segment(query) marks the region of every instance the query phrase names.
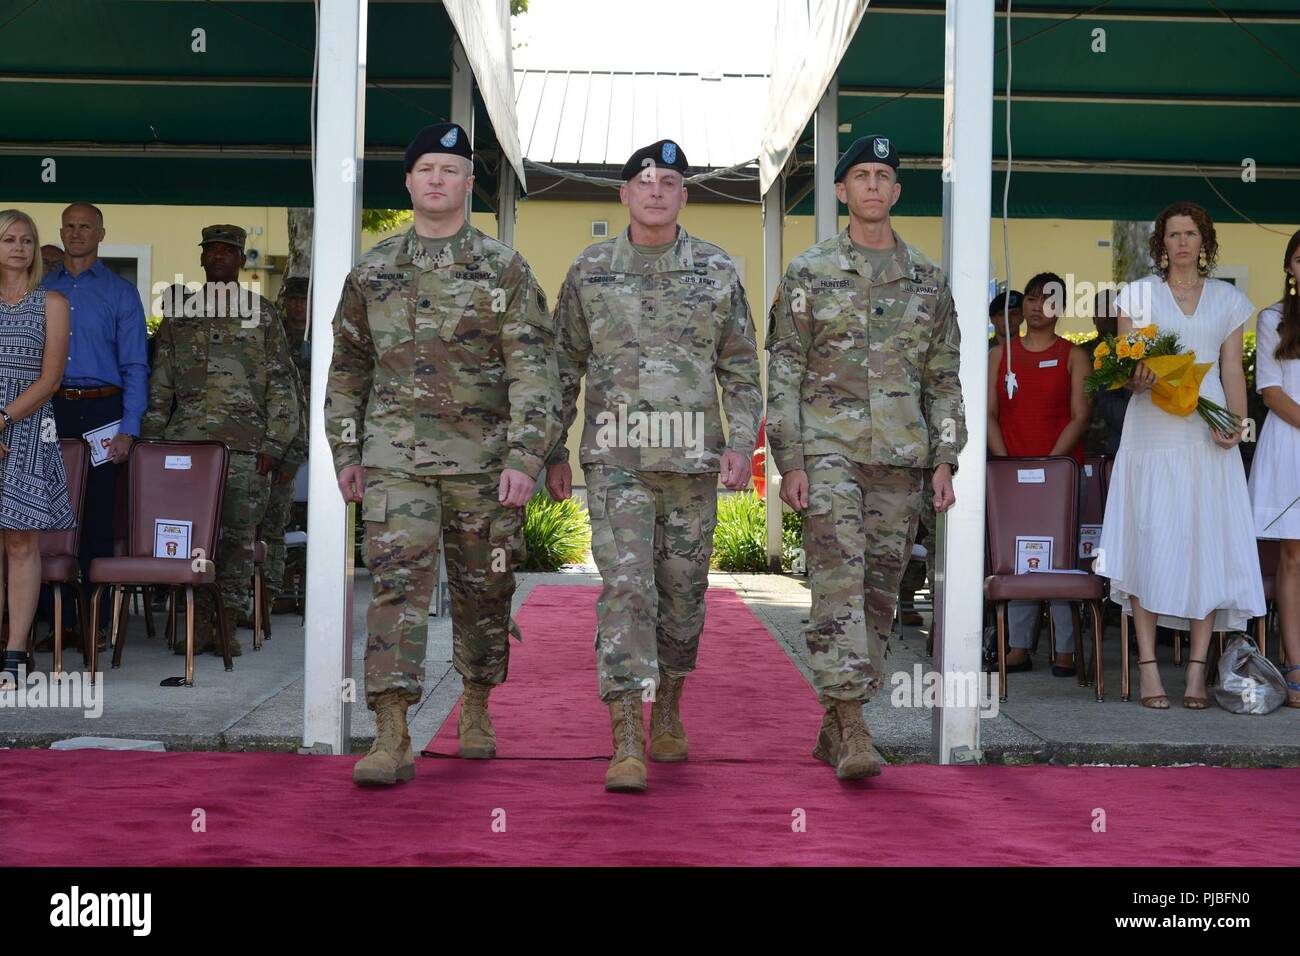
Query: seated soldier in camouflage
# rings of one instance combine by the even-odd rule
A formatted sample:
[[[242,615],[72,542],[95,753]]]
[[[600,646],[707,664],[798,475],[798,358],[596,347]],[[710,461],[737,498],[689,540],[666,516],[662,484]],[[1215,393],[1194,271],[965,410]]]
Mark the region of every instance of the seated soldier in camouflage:
[[[746,296],[732,260],[722,248],[689,235],[677,223],[687,199],[686,159],[677,143],[665,139],[635,152],[623,168],[620,196],[629,213],[630,227],[615,238],[589,246],[572,264],[557,300],[556,319],[563,398],[563,433],[548,463],[547,489],[557,501],[571,495],[572,475],[563,438],[576,416],[580,381],[586,376],[585,409],[580,458],[586,476],[593,554],[605,583],[599,600],[596,645],[600,694],[611,713],[614,751],[604,784],[609,791],[640,791],[647,787],[642,698],[652,692],[650,757],[665,762],[686,760],[689,749],[679,707],[685,676],[695,670],[716,515],[718,475],[731,491],[747,487],[761,404],[760,377],[754,331]],[[718,398],[719,384],[731,436],[724,441]]]
[[[405,151],[406,184],[415,214],[412,229],[376,244],[347,276],[334,321],[334,349],[325,402],[325,423],[344,500],[361,502],[374,595],[367,614],[366,698],[376,715],[377,735],[370,752],[354,766],[354,782],[369,785],[411,780],[416,773],[405,713],[421,697],[430,604],[439,578],[439,533],[444,542],[452,603],[454,665],[465,683],[458,726],[461,757],[492,758],[497,742],[487,708],[489,692],[508,677],[509,636],[521,637],[511,615],[515,559],[522,549],[522,509],[531,497],[546,455],[558,436],[559,389],[551,321],[543,294],[523,256],[468,224],[465,209],[474,181],[469,138],[459,125],[446,123],[422,129]]]
[[[149,389],[149,407],[142,424],[142,437],[181,441],[219,440],[228,445],[229,453],[216,572],[225,608],[226,637],[233,657],[242,652],[233,630],[238,617],[251,611],[254,535],[267,506],[271,477],[299,428],[298,395],[284,327],[273,304],[238,282],[245,259],[245,230],[235,225],[213,225],[202,230],[201,262],[207,281],[201,291],[191,293],[176,286],[164,301],[165,317],[155,336],[157,343]],[[195,650],[223,653],[211,630],[212,611],[205,592],[197,599],[202,609],[196,621]],[[177,641],[176,654],[186,654],[185,642]]]
[[[831,764],[841,780],[877,775],[881,766],[861,708],[880,688],[900,582],[916,531],[928,468],[932,468],[933,509],[942,513],[955,503],[951,477],[966,435],[959,377],[959,331],[951,294],[942,270],[893,232],[889,215],[900,194],[897,153],[888,138],[871,136],[857,140],[839,160],[835,177],[837,198],[848,207],[849,226],[839,235],[819,243],[791,261],[769,316],[767,436],[782,477],[781,499],[805,514],[804,537],[812,604],[807,640],[816,689],[825,710],[814,756]]]

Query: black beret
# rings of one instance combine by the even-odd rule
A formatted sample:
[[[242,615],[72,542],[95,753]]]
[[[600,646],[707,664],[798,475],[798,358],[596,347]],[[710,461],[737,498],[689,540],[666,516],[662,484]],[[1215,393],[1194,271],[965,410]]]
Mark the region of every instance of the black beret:
[[[991,319],[1004,314],[1004,299],[1009,299],[1005,311],[1014,311],[1022,308],[1023,298],[1022,292],[1015,290],[998,294],[989,305],[989,315]]]
[[[625,182],[639,174],[642,169],[650,166],[673,169],[684,175],[688,168],[687,160],[682,150],[674,141],[666,139],[640,149],[633,153],[622,169],[621,177]]]
[[[472,161],[472,153],[468,135],[462,127],[454,123],[443,123],[425,127],[415,137],[408,146],[405,153],[405,171],[409,172],[419,157],[427,153],[447,153],[461,156]]]
[[[859,163],[870,162],[881,163],[897,169],[899,165],[898,155],[891,141],[884,136],[873,135],[859,138],[844,152],[836,166],[834,180],[840,183],[849,168]]]
[[[308,293],[308,277],[304,276],[289,276],[284,279],[281,286],[280,295],[281,299],[288,298],[305,298]]]

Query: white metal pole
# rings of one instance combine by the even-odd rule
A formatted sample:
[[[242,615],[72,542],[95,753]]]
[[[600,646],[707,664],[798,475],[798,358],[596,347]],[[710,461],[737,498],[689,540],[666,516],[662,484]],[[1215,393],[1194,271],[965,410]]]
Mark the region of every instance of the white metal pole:
[[[764,195],[762,200],[763,230],[764,299],[760,313],[756,318],[766,332],[766,314],[775,296],[783,271],[782,233],[784,193],[782,177],[778,177]],[[769,570],[779,572],[781,568],[782,546],[782,504],[779,498],[780,478],[773,462],[770,443],[765,448],[765,466],[766,548]],[[767,395],[767,363],[765,359],[762,363],[762,392]]]
[[[503,155],[501,163],[500,183],[498,193],[498,239],[508,246],[514,248],[517,208],[517,178],[513,167]]]
[[[838,204],[834,188],[834,169],[838,160],[838,79],[833,77],[819,102],[814,119],[814,181],[815,211],[815,241],[820,242],[838,233]]]
[[[350,750],[350,708],[345,688],[351,669],[351,539],[324,426],[323,408],[333,344],[332,318],[344,278],[357,258],[361,216],[367,5],[353,0],[322,0],[320,8],[319,78],[314,177],[315,187],[311,276],[314,293],[312,305],[310,434],[304,688],[303,746],[342,755]]]
[[[951,284],[962,336],[960,374],[964,397],[968,436],[954,484],[956,504],[937,526],[935,668],[944,675],[944,686],[983,685],[981,666],[985,516],[986,418],[983,412],[987,387],[987,313],[989,268],[993,90],[994,0],[947,0],[945,42],[943,233],[943,267]],[[966,699],[965,706],[938,706],[933,712],[932,738],[936,760],[943,764],[968,761],[979,749],[979,720],[977,703]]]
[[[472,150],[475,140],[475,116],[473,94],[474,84],[473,73],[461,42],[458,36],[453,35],[451,50],[451,90],[450,95],[451,119],[465,130],[469,137],[469,143]],[[473,192],[466,196],[466,216],[470,218],[473,208]],[[503,158],[503,166],[509,162]]]

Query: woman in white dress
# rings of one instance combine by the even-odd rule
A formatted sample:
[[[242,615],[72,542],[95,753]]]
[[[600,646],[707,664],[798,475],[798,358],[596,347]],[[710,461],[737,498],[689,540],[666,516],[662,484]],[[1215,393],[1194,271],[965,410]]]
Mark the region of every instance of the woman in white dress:
[[[1280,540],[1281,554],[1276,580],[1276,595],[1285,661],[1290,665],[1283,668],[1288,684],[1288,706],[1300,708],[1300,637],[1300,503],[1293,504],[1300,495],[1300,293],[1300,230],[1288,242],[1283,262],[1285,275],[1283,299],[1261,312],[1257,326],[1256,387],[1270,411],[1260,434],[1249,481],[1257,538]]]
[[[1163,710],[1169,707],[1155,660],[1156,625],[1191,631],[1184,707],[1203,710],[1208,704],[1205,669],[1213,630],[1243,630],[1250,619],[1264,613],[1264,599],[1250,501],[1239,445],[1242,435],[1214,431],[1195,413],[1183,418],[1163,411],[1152,402],[1150,391],[1155,375],[1141,365],[1127,386],[1132,392],[1108,494],[1097,571],[1111,579],[1111,597],[1133,616],[1139,652],[1141,705]],[[1206,210],[1192,203],[1177,203],[1160,213],[1149,246],[1158,273],[1125,286],[1117,298],[1119,334],[1153,323],[1159,331],[1177,331],[1183,351],[1194,350],[1199,362],[1214,362],[1199,386],[1201,394],[1240,416],[1246,415],[1246,387],[1242,362],[1243,326],[1255,311],[1250,301],[1230,283],[1209,278],[1219,251],[1214,226]]]

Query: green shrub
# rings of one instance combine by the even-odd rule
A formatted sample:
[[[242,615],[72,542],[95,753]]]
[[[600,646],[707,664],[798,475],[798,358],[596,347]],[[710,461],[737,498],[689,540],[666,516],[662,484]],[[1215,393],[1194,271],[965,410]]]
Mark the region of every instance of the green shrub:
[[[798,571],[802,572],[804,568],[803,561],[803,515],[793,511],[783,511],[782,570],[786,572],[796,571],[796,560],[799,564]]]
[[[721,496],[718,498],[712,567],[719,570],[735,572],[762,572],[767,571],[765,502],[753,492],[740,492]]]
[[[554,501],[540,488],[527,505],[525,510],[524,531],[527,554],[521,569],[527,571],[555,571],[566,565],[580,563],[584,560],[590,547],[591,529],[586,509],[575,497],[559,502]]]

